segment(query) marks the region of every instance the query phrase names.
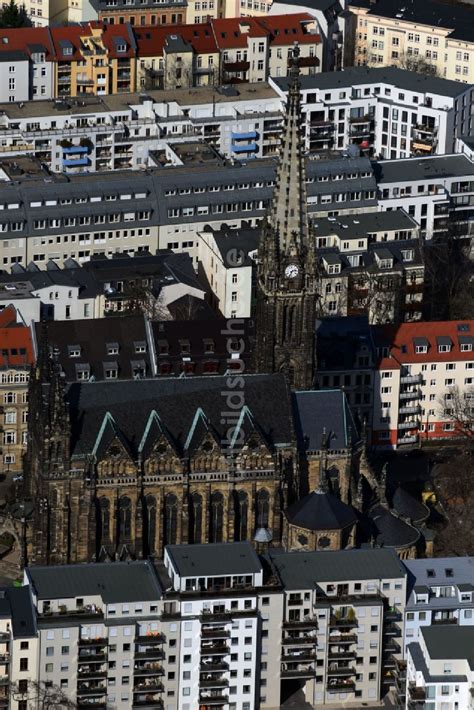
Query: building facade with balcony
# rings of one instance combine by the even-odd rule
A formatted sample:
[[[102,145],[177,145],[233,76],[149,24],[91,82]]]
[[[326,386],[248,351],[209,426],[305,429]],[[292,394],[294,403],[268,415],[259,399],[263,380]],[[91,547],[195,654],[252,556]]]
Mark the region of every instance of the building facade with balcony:
[[[366,155],[390,159],[407,158],[412,156],[450,153],[454,151],[456,138],[470,132],[469,119],[473,99],[471,86],[391,67],[379,68],[351,67],[342,72],[326,72],[309,77],[303,77],[301,81],[302,109],[306,126],[305,148],[314,152],[336,149],[345,149],[354,144]],[[287,92],[288,80],[273,78],[269,81],[283,96]]]
[[[406,573],[402,564],[391,550],[376,550],[273,554],[271,560],[284,587],[284,614],[281,632],[281,666],[282,698],[295,679],[300,680],[307,702],[314,706],[341,704],[348,707],[360,707],[361,703],[379,701],[394,682],[393,672],[401,655],[402,649],[400,644],[403,633],[403,612],[406,590]]]
[[[419,640],[408,645],[405,696],[402,700],[407,710],[418,710],[430,708],[445,707],[461,708],[471,710],[474,706],[473,686],[474,680],[474,627],[428,626],[421,629]]]
[[[372,445],[391,448],[406,444],[414,444],[430,440],[462,437],[464,428],[472,411],[474,359],[474,322],[447,321],[418,324],[405,323],[398,326],[381,326],[375,330],[374,335],[379,359],[375,377]]]

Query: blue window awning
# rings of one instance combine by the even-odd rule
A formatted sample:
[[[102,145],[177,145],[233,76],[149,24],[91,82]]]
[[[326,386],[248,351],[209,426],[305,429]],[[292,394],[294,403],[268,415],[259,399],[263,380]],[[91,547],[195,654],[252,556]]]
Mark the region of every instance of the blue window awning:
[[[63,153],[66,154],[80,154],[87,153],[89,149],[88,147],[84,146],[72,146],[68,147],[64,147],[63,149]]]
[[[72,159],[63,159],[62,163],[64,167],[69,167],[86,166],[90,164],[89,158],[85,157],[84,158]]]
[[[232,140],[249,140],[256,139],[257,137],[257,132],[255,131],[250,131],[248,132],[236,133],[232,132]]]

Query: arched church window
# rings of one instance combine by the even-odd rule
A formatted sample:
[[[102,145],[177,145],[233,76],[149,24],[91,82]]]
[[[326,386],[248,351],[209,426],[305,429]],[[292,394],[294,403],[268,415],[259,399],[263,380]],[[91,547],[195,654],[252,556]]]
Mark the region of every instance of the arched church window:
[[[248,522],[248,496],[246,492],[241,490],[237,494],[236,506],[235,535],[235,539],[239,541],[247,540]]]
[[[106,497],[102,497],[99,504],[100,508],[101,535],[103,544],[109,542],[110,538],[110,502]]]
[[[257,527],[261,527],[266,528],[269,526],[269,492],[265,489],[260,489],[257,494]]]
[[[211,505],[210,528],[210,542],[222,542],[223,538],[223,523],[224,501],[222,493],[216,492],[211,495]]]
[[[119,538],[120,542],[126,542],[131,540],[131,515],[132,509],[131,502],[130,498],[126,497],[121,497],[119,504]]]
[[[165,498],[164,532],[164,544],[176,544],[177,540],[178,505],[177,497],[173,494],[167,494]]]
[[[146,511],[147,533],[147,540],[148,552],[152,554],[154,552],[156,543],[156,500],[154,496],[148,495],[145,500],[146,500]]]
[[[202,496],[195,491],[191,496],[189,511],[190,515],[190,542],[195,544],[202,542]]]

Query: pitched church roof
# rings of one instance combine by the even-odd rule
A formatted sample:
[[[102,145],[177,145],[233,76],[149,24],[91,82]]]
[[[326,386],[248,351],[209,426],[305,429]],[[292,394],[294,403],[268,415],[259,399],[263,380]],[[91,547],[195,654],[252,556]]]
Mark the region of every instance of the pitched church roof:
[[[150,438],[152,431],[159,437],[164,433],[178,453],[184,453],[186,448],[196,445],[196,415],[201,409],[206,425],[201,432],[204,436],[208,429],[226,448],[244,407],[252,414],[245,417],[245,432],[249,431],[250,422],[255,421],[255,429],[270,447],[290,446],[295,440],[288,387],[283,375],[242,375],[242,387],[229,387],[229,379],[236,380],[237,376],[231,378],[216,376],[184,378],[165,378],[157,380],[134,380],[118,382],[72,383],[67,390],[66,399],[69,407],[72,429],[72,454],[78,456],[92,453],[105,420],[108,434],[114,429],[133,457],[154,445]],[[149,419],[153,411],[157,414]]]
[[[407,491],[400,487],[398,487],[395,491],[392,498],[392,506],[398,513],[404,517],[412,520],[416,523],[420,523],[426,520],[430,514],[429,508],[424,504],[419,501]]]
[[[378,505],[371,509],[369,515],[371,519],[373,536],[377,545],[385,547],[398,548],[405,548],[410,547],[416,543],[420,537],[420,533],[417,529],[394,514],[383,506]]]

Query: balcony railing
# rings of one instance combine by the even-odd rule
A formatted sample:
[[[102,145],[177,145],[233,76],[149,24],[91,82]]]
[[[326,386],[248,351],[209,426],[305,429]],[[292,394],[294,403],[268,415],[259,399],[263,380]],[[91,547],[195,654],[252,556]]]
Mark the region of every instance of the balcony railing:
[[[358,622],[356,618],[350,618],[344,617],[340,618],[332,616],[329,622],[329,627],[332,628],[336,627],[337,628],[353,628],[358,626]]]
[[[295,629],[313,628],[317,628],[318,624],[317,619],[305,619],[301,620],[291,620],[283,622],[283,628],[288,630]]]
[[[164,691],[164,687],[162,682],[157,680],[150,680],[146,682],[138,682],[134,687],[134,693],[155,693]]]
[[[343,682],[345,681],[338,681],[334,682],[330,682],[327,687],[328,692],[355,692],[355,682],[351,681]]]
[[[211,672],[224,671],[228,670],[228,664],[223,661],[219,660],[217,661],[213,661],[209,663],[202,662],[200,666],[200,673]]]
[[[201,644],[201,655],[225,655],[231,652],[230,651],[228,645],[219,643],[213,643],[211,644]]]
[[[95,653],[91,652],[86,654],[79,654],[78,659],[78,664],[103,663],[106,659],[106,654],[102,652]]]
[[[77,688],[77,695],[97,696],[103,695],[107,692],[107,688],[105,685],[87,686],[83,686],[79,684]]]
[[[227,704],[229,701],[229,696],[223,693],[221,694],[209,695],[200,693],[199,698],[199,703],[205,705],[216,705]]]
[[[431,624],[434,625],[456,625],[460,622],[459,621],[457,617],[441,618],[437,618],[432,616]]]
[[[420,687],[410,683],[408,685],[408,690],[411,700],[417,700],[424,701],[426,697],[426,692],[424,687]]]
[[[201,637],[204,639],[226,639],[230,637],[230,631],[223,629],[201,629]]]
[[[307,660],[314,660],[316,657],[316,650],[301,650],[293,654],[289,653],[285,653],[281,658],[282,662],[286,663],[291,662],[298,662],[302,661],[303,662]]]
[[[317,639],[316,636],[311,636],[306,635],[298,637],[290,636],[282,639],[282,645],[287,646],[312,645],[316,644]]]
[[[221,676],[216,676],[218,677],[200,678],[199,683],[200,687],[204,688],[221,687],[227,687],[229,683],[227,679]]]
[[[308,666],[309,667],[294,669],[281,669],[280,674],[281,679],[301,678],[311,678],[316,675],[316,671],[314,667]]]
[[[328,660],[331,661],[345,660],[352,659],[356,657],[355,651],[345,650],[347,651],[331,652],[331,650],[328,654]]]
[[[88,638],[79,638],[78,645],[83,647],[85,646],[89,647],[100,646],[106,646],[108,641],[105,637],[100,637],[92,639]]]
[[[356,634],[349,634],[345,635],[329,635],[329,643],[346,644],[351,644],[357,642],[358,638]]]
[[[403,375],[400,378],[400,383],[403,384],[419,384],[423,381],[423,377],[421,373],[419,374],[413,375],[409,374]]]
[[[341,677],[355,675],[357,671],[352,667],[341,667],[333,668],[329,667],[327,671],[327,675],[330,676]]]
[[[417,405],[412,405],[414,406],[405,406],[400,408],[399,410],[399,414],[420,414],[421,412],[421,406]]]
[[[421,397],[421,390],[419,389],[414,389],[414,390],[403,392],[401,392],[399,397],[401,401],[409,400],[418,399]]]
[[[154,647],[146,650],[135,651],[135,660],[143,659],[164,660],[164,652],[159,648]]]
[[[145,643],[146,645],[153,644],[161,644],[165,642],[165,636],[161,632],[156,634],[149,634],[137,635],[135,638],[135,642],[140,643]]]
[[[250,62],[248,61],[242,60],[240,61],[228,62],[224,62],[223,66],[224,72],[246,72],[250,67]]]
[[[418,420],[413,420],[409,421],[399,422],[397,426],[398,430],[407,430],[418,429],[420,426],[420,421]]]

